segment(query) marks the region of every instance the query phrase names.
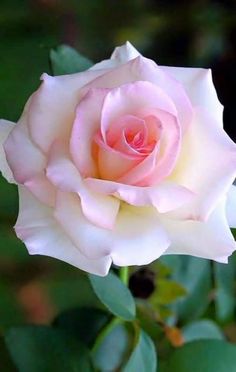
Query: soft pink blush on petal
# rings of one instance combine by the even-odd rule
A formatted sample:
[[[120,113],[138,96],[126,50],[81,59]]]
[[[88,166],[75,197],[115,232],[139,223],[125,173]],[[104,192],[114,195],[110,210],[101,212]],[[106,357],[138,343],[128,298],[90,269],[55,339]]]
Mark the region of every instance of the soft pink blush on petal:
[[[15,183],[13,175],[11,170],[7,162],[5,153],[3,145],[10,133],[13,129],[15,125],[16,124],[9,121],[8,121],[0,119],[0,171],[4,177],[9,181],[7,182]]]
[[[117,214],[118,214],[120,204],[119,200],[113,197],[99,194],[88,189],[85,185],[77,169],[71,160],[66,150],[66,147],[60,142],[54,144],[51,149],[49,161],[47,168],[47,176],[54,185],[62,191],[73,192],[79,195],[78,201],[81,205],[84,215],[93,223],[108,229],[112,229],[115,223]]]
[[[81,101],[78,106],[76,110],[76,117],[73,125],[71,137],[70,142],[70,150],[72,158],[80,173],[84,177],[96,177],[98,173],[97,165],[93,158],[93,139],[96,133],[100,129],[101,113],[102,107],[104,99],[107,94],[109,90],[105,89],[91,89],[85,96]]]
[[[102,137],[105,143],[107,142],[106,136],[109,128],[112,128],[113,122],[115,124],[118,119],[126,115],[134,115],[138,117],[142,117],[142,114],[145,109],[151,110],[152,109],[158,109],[169,113],[175,116],[177,115],[176,107],[169,97],[160,88],[149,82],[141,81],[137,81],[134,83],[126,84],[120,87],[113,89],[107,94],[103,104],[101,119],[101,131]]]
[[[87,186],[93,191],[95,191],[105,195],[113,195],[133,206],[153,206],[157,209],[159,213],[165,213],[177,208],[182,205],[186,203],[194,197],[194,194],[189,190],[181,186],[177,185],[173,183],[163,183],[157,186],[147,187],[132,186],[110,181],[103,180],[90,178],[84,180]]]

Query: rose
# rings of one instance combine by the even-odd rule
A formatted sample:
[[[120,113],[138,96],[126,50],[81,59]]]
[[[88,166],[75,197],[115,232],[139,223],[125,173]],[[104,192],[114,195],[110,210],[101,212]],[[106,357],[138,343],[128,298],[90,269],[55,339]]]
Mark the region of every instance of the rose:
[[[19,185],[20,206],[18,219],[15,228],[18,237],[23,240],[31,254],[43,254],[58,258],[89,272],[102,275],[107,273],[112,262],[119,266],[147,264],[164,254],[189,254],[225,262],[236,246],[226,220],[226,196],[231,200],[227,207],[228,217],[232,225],[236,225],[234,208],[236,201],[235,188],[231,187],[236,171],[236,147],[224,131],[222,124],[222,107],[218,100],[212,81],[210,70],[159,66],[142,56],[127,42],[123,47],[116,48],[110,60],[103,61],[85,72],[55,78],[43,73],[41,86],[30,98],[17,125],[2,120],[0,128],[1,138],[5,151],[1,148],[0,166],[5,177]]]

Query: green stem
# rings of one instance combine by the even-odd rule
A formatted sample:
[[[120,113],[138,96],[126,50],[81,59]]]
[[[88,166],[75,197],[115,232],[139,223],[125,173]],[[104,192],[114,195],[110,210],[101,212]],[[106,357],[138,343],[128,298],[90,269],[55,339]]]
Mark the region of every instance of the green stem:
[[[123,321],[120,318],[114,317],[102,330],[98,336],[96,340],[92,349],[92,353],[96,353],[96,352],[99,348],[103,341],[106,337],[115,327],[117,325]]]
[[[119,272],[119,276],[122,282],[127,286],[128,286],[129,276],[129,271],[128,267],[121,267]]]

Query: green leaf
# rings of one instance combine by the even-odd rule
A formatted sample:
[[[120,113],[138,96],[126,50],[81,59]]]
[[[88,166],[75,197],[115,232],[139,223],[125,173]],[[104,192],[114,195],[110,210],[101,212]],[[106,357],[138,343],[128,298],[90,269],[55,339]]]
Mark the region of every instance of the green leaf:
[[[17,327],[9,330],[6,335],[6,343],[16,367],[18,368],[19,372],[40,372],[44,371],[71,372],[92,371],[89,357],[89,353],[85,346],[79,343],[73,338],[63,331],[44,326],[26,326],[24,327]]]
[[[203,320],[196,321],[186,325],[182,330],[182,334],[185,341],[186,342],[188,342],[201,339],[219,339],[223,340],[224,336],[219,327],[213,321],[205,319],[201,319]]]
[[[236,346],[223,341],[215,340],[204,340],[200,341],[194,341],[185,345],[181,348],[177,349],[172,355],[168,361],[166,367],[163,372],[232,372],[236,372]]]
[[[116,275],[111,272],[105,277],[101,277],[94,275],[90,274],[89,277],[92,286],[97,296],[104,305],[115,315],[125,320],[130,321],[134,320],[136,313],[136,309],[134,299],[130,291]]]
[[[169,279],[157,279],[156,288],[155,292],[153,294],[150,299],[154,306],[163,305],[169,304],[175,301],[180,297],[185,296],[187,293],[186,289],[183,286],[176,282]]]
[[[96,349],[92,356],[94,366],[99,369],[99,371],[105,372],[116,371],[120,366],[125,357],[128,347],[128,335],[124,325],[118,323],[112,330],[104,339],[100,346]]]
[[[61,45],[55,50],[51,50],[50,53],[50,58],[54,75],[72,74],[73,73],[80,72],[86,70],[92,66],[93,64],[89,59],[81,55],[81,54],[71,47],[66,45]]]
[[[123,372],[132,372],[136,371],[141,372],[156,372],[157,370],[157,357],[155,347],[152,340],[151,339],[142,329],[139,334],[138,342],[137,342],[136,346],[131,355],[126,365],[122,371]]]
[[[234,265],[235,267],[234,257],[230,257],[228,265],[218,263],[214,263],[214,273],[216,288],[215,305],[216,303],[216,316],[219,321],[226,321],[233,318],[234,314],[235,304],[235,295],[234,280],[235,270]]]
[[[59,328],[64,329],[71,333],[76,338],[87,345],[92,346],[98,333],[102,330],[109,320],[109,314],[103,310],[95,308],[81,307],[82,308],[71,309],[64,312],[57,317],[53,323],[54,326]]]
[[[0,365],[3,366],[4,366],[4,371],[9,372],[15,372],[17,371],[15,366],[13,364],[12,360],[11,360],[7,349],[4,341],[2,337],[0,337]]]
[[[185,321],[194,319],[200,316],[206,309],[209,303],[209,293],[211,289],[211,278],[210,261],[189,256],[164,256],[161,260],[172,268],[172,274],[171,278],[187,289],[187,295],[181,299],[177,300],[173,305],[173,309],[176,313],[178,318]]]

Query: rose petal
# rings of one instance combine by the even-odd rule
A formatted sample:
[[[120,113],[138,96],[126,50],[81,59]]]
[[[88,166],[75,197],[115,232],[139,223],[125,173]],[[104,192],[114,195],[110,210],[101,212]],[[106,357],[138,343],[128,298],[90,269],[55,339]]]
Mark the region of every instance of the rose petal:
[[[212,79],[212,73],[210,69],[196,68],[170,67],[168,66],[161,66],[162,69],[183,84],[184,87],[190,99],[193,106],[202,106],[209,110],[214,117],[215,117],[216,123],[222,127],[223,123],[222,117],[223,111],[223,107],[218,98]]]
[[[97,165],[94,161],[92,154],[92,149],[93,139],[95,134],[100,128],[101,113],[102,107],[103,102],[108,90],[104,89],[91,89],[86,95],[79,104],[76,111],[76,117],[73,126],[72,133],[70,141],[70,149],[73,160],[80,172],[84,177],[96,177],[98,174]]]
[[[187,254],[198,257],[212,259],[218,262],[227,263],[229,257],[236,248],[236,244],[229,228],[225,214],[225,199],[219,203],[217,207],[210,216],[207,222],[195,221],[180,221],[173,219],[167,219],[162,214],[161,222],[166,230],[171,241],[172,242],[165,254]]]
[[[47,176],[56,187],[63,191],[75,192],[80,196],[81,204],[84,215],[93,223],[104,228],[112,229],[115,223],[117,214],[119,210],[120,202],[115,197],[101,195],[88,189],[81,178],[79,173],[66,152],[66,148],[61,143],[57,142],[52,146],[47,170]]]
[[[0,122],[0,172],[1,170],[3,176],[7,179],[7,181],[11,183],[15,183],[13,175],[11,170],[7,162],[5,153],[3,145],[10,133],[13,129],[15,125],[15,123],[1,119]]]
[[[75,194],[69,193],[58,193],[57,206],[55,214],[56,218],[63,226],[74,242],[84,254],[92,259],[104,254],[110,254],[115,264],[120,266],[135,265],[142,265],[147,264],[159,257],[168,247],[169,241],[164,231],[159,223],[157,215],[153,209],[138,208],[134,208],[124,205],[119,213],[115,227],[113,231],[104,229],[91,224],[83,215],[79,204]]]
[[[84,72],[75,74],[53,77],[46,74],[43,74],[41,78],[43,82],[38,90],[32,95],[28,115],[28,121],[31,135],[35,143],[45,152],[47,152],[52,142],[56,139],[69,139],[69,136],[75,116],[75,110],[84,92],[80,89],[87,83],[103,73],[105,71],[91,71],[89,70]]]
[[[178,113],[178,117],[183,131],[187,129],[191,122],[192,118],[192,106],[188,97],[182,84],[168,74],[161,68],[156,65],[152,60],[140,56],[132,60],[109,71],[105,74],[95,79],[85,87],[88,91],[91,87],[102,88],[112,88],[133,82],[140,81],[145,81],[150,82],[166,93],[174,103]]]
[[[134,206],[153,206],[161,213],[165,213],[171,210],[175,209],[180,206],[192,199],[194,194],[189,190],[181,186],[169,183],[163,183],[157,186],[149,187],[144,187],[132,186],[114,182],[97,179],[89,178],[84,180],[85,182],[91,190],[96,191],[102,194],[107,195],[113,195],[130,204]]]
[[[108,273],[111,263],[111,259],[109,256],[105,256],[99,259],[89,260],[80,252],[62,230],[53,216],[53,211],[50,207],[45,206],[32,196],[32,194],[23,187],[19,187],[20,206],[19,211],[19,215],[15,227],[16,233],[19,238],[23,240],[30,254],[38,254],[53,257],[66,262],[81,269],[94,274],[103,276]]]
[[[115,68],[116,67],[133,59],[140,55],[140,54],[134,47],[131,43],[127,41],[126,43],[121,46],[115,48],[115,49],[112,54],[110,59],[101,61],[90,68],[90,70],[109,69]]]
[[[229,225],[232,228],[236,228],[236,186],[234,185],[232,185],[229,190],[227,194],[226,210],[226,214]]]
[[[224,131],[215,123],[215,119],[207,112],[201,108],[197,108],[195,114],[193,122],[186,135],[182,146],[182,150],[176,168],[169,179],[186,187],[196,193],[196,197],[189,203],[174,213],[175,217],[180,218],[202,220],[206,220],[212,211],[218,203],[222,196],[226,194],[236,175],[236,146]]]

